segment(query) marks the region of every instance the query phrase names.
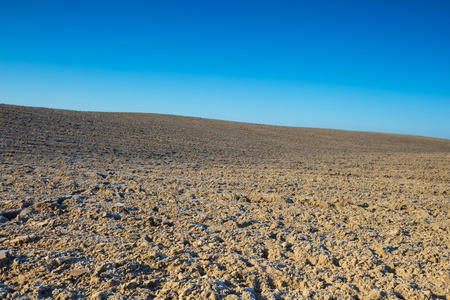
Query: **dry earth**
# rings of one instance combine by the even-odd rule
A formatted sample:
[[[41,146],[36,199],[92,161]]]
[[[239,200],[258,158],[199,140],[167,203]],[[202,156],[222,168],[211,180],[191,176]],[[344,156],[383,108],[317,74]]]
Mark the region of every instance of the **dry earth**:
[[[258,125],[173,116],[148,114],[80,112],[0,105],[0,298],[11,299],[244,299],[448,299],[450,283],[450,140],[400,135]]]

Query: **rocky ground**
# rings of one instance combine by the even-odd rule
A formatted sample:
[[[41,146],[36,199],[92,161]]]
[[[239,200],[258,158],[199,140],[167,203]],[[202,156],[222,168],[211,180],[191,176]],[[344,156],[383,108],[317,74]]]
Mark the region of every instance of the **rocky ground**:
[[[400,135],[268,126],[162,115],[79,112],[0,105],[0,298],[11,299],[248,299],[446,299],[450,292],[450,140]]]

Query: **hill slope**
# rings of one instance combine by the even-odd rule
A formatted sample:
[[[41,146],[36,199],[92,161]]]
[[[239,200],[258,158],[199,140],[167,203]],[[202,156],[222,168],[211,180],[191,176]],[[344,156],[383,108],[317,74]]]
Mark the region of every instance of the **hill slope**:
[[[8,299],[26,297],[67,299],[91,297],[95,299],[147,298],[166,299],[326,299],[369,298],[444,299],[450,292],[449,214],[450,208],[450,140],[402,135],[260,125],[174,116],[149,114],[84,112],[0,105],[0,295]]]

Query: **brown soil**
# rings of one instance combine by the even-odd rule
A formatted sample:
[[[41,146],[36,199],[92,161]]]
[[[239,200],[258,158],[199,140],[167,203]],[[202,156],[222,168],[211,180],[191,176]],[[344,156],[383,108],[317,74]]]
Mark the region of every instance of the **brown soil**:
[[[450,293],[450,140],[401,135],[259,125],[163,115],[147,114],[82,112],[0,105],[0,298],[13,299],[130,299],[445,299]]]

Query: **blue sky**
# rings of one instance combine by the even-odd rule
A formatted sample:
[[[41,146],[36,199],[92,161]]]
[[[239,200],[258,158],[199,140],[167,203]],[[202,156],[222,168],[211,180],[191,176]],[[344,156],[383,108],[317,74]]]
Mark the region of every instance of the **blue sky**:
[[[0,103],[84,110],[154,112],[269,124],[402,133],[450,138],[450,1],[324,1],[220,1],[24,1],[2,0],[0,6]]]

